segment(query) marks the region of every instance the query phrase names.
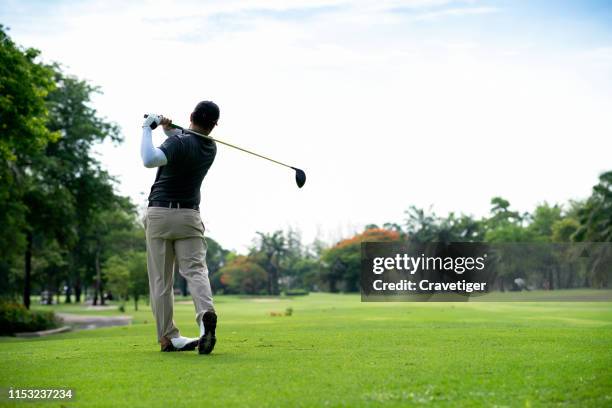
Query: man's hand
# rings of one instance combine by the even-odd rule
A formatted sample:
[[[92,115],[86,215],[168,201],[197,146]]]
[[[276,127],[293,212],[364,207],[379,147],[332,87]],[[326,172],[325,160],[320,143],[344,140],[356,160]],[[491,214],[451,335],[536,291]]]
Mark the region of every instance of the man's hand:
[[[155,129],[161,122],[163,117],[162,116],[151,113],[147,115],[143,124],[143,127],[150,127],[151,129]]]
[[[160,124],[164,127],[162,128],[167,131],[172,129],[171,124],[172,124],[172,120],[168,118],[161,116],[161,120]]]

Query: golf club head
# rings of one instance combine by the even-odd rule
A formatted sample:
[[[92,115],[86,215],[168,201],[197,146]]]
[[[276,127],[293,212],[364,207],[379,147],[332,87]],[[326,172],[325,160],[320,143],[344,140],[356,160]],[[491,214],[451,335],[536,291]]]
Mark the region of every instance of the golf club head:
[[[295,170],[296,174],[295,175],[296,183],[299,188],[302,188],[306,181],[306,175],[304,171],[300,169],[294,167],[290,167]]]

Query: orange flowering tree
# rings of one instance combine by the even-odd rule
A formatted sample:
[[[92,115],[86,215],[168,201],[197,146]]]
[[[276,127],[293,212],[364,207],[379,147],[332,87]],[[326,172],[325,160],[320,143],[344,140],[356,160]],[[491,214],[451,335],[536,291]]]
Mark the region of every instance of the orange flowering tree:
[[[322,258],[324,265],[323,271],[321,277],[329,286],[330,292],[336,292],[342,290],[349,292],[359,291],[359,279],[361,267],[361,242],[378,242],[399,241],[401,237],[398,231],[375,227],[367,229],[361,233],[354,235],[353,237],[342,240],[332,247],[328,249],[323,253]]]
[[[225,293],[260,294],[265,291],[267,283],[267,273],[262,267],[251,258],[247,256],[237,256],[229,262],[218,271],[220,283],[224,289]]]

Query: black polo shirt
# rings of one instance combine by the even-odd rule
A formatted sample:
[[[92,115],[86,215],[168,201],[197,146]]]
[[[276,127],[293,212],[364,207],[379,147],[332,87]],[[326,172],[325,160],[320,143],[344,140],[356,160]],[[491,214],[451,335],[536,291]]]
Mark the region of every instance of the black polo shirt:
[[[184,131],[181,133],[170,136],[159,148],[163,151],[167,159],[167,164],[158,168],[155,180],[150,190],[149,201],[179,202],[200,205],[200,190],[202,182],[213,162],[216,154],[216,144],[211,140]]]

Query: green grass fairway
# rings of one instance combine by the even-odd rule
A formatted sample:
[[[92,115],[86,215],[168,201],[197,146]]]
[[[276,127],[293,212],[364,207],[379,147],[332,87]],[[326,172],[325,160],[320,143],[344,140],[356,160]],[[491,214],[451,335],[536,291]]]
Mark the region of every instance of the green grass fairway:
[[[612,406],[612,302],[552,303],[361,303],[358,295],[312,294],[303,298],[254,298],[220,297],[216,299],[219,316],[218,343],[212,356],[200,356],[196,352],[161,353],[155,339],[154,322],[147,306],[134,313],[130,306],[127,313],[134,316],[134,325],[75,332],[39,339],[1,338],[0,343],[1,378],[0,387],[6,396],[6,388],[73,388],[76,396],[72,402],[10,403],[4,398],[0,406],[163,407],[294,406],[431,406],[464,407]],[[175,320],[185,336],[196,336],[191,303],[181,302],[175,308]],[[272,317],[269,312],[283,312],[288,306],[293,308],[293,316]],[[59,306],[62,310],[74,312],[80,308]]]

